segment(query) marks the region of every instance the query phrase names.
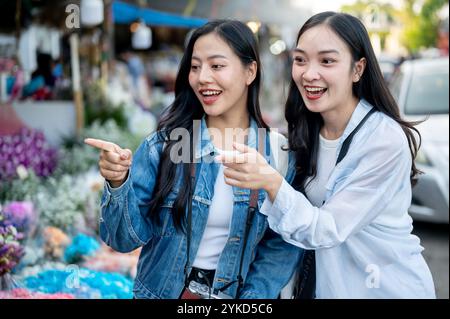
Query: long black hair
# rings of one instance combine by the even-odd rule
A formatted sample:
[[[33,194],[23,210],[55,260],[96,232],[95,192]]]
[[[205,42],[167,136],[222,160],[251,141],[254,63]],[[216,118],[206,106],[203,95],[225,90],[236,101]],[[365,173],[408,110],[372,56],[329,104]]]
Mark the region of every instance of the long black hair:
[[[193,161],[193,148],[194,142],[193,121],[201,119],[205,113],[200,102],[189,84],[189,76],[194,45],[199,38],[208,34],[215,33],[230,46],[233,51],[239,58],[245,67],[256,61],[257,71],[255,79],[249,86],[248,90],[247,107],[249,114],[256,122],[258,127],[269,129],[267,125],[263,120],[260,109],[259,96],[261,77],[261,66],[257,41],[251,30],[244,23],[233,20],[213,20],[193,32],[188,42],[178,70],[175,86],[175,100],[167,109],[162,116],[157,128],[160,143],[166,143],[161,156],[156,184],[149,210],[150,218],[154,221],[159,222],[159,208],[166,197],[173,189],[177,180],[181,178],[182,187],[180,187],[172,209],[173,222],[177,230],[185,230],[185,213],[192,186],[190,175],[190,165]],[[172,130],[182,128],[189,132],[190,138],[190,163],[174,163],[170,157],[172,147],[179,142],[168,138]]]
[[[377,111],[382,112],[396,121],[402,128],[407,138],[412,158],[411,176],[411,182],[414,186],[416,179],[416,175],[421,172],[416,168],[414,161],[420,144],[420,135],[414,125],[418,124],[407,122],[401,119],[398,106],[385,83],[367,32],[363,24],[357,18],[345,13],[323,12],[313,16],[303,25],[298,34],[296,44],[306,31],[319,25],[325,25],[335,32],[347,45],[352,55],[353,64],[362,58],[366,58],[366,67],[359,81],[353,84],[353,95],[359,99],[365,98]],[[285,115],[288,125],[288,135],[290,149],[295,152],[296,163],[295,187],[304,191],[306,187],[306,182],[309,177],[315,178],[317,171],[319,132],[324,123],[320,113],[315,113],[308,110],[293,78],[290,84],[289,92],[285,107]],[[417,141],[414,134],[417,134]]]

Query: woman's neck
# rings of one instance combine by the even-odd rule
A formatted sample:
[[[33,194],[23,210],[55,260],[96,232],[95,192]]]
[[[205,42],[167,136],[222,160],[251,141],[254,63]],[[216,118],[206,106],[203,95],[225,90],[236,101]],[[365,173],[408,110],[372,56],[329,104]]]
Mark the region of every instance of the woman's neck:
[[[344,132],[351,117],[358,104],[359,100],[356,98],[352,98],[352,100],[345,104],[345,106],[334,109],[327,112],[321,113],[324,123],[319,133],[325,138],[330,140],[334,140],[340,138]]]
[[[216,116],[218,117],[207,116],[206,120],[206,124],[208,128],[211,139],[214,146],[220,149],[225,150],[233,150],[232,142],[244,143],[245,137],[248,133],[248,129],[250,125],[249,113],[247,111],[243,114],[230,116]]]

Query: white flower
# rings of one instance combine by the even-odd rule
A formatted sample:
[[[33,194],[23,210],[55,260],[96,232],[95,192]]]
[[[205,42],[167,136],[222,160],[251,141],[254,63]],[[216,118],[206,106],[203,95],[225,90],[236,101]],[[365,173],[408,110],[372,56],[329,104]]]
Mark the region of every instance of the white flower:
[[[20,179],[23,180],[27,178],[28,176],[28,172],[26,168],[22,165],[18,165],[16,169],[16,171]]]
[[[129,114],[128,123],[129,128],[132,133],[138,136],[147,136],[156,129],[157,125],[157,120],[154,115],[149,112],[144,111],[138,106],[136,106],[128,112],[126,113]]]

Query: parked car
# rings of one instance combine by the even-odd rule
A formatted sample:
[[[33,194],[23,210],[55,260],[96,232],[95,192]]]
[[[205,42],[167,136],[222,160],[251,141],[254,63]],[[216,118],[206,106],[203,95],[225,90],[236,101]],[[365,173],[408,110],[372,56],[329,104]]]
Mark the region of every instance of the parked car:
[[[404,59],[391,56],[385,54],[381,54],[377,56],[378,63],[379,65],[386,83],[390,83],[391,80],[399,65],[400,65]]]
[[[413,189],[413,196],[410,214],[416,220],[438,223],[449,223],[449,57],[444,58],[411,60],[403,63],[391,81],[390,88],[399,105],[402,116],[407,120],[412,121],[426,120],[417,126],[422,138],[422,144],[416,159],[416,166],[425,173],[419,176],[417,185]]]

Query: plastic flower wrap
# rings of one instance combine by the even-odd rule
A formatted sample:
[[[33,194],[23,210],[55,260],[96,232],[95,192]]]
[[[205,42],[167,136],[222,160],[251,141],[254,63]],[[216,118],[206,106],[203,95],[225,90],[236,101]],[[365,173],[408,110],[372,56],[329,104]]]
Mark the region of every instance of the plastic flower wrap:
[[[107,273],[94,271],[84,268],[80,268],[75,265],[70,265],[64,270],[48,270],[41,272],[34,276],[26,277],[23,281],[24,285],[30,290],[34,292],[48,293],[52,294],[57,293],[66,293],[74,295],[76,298],[87,299],[131,299],[133,296],[132,292],[133,282],[129,279],[122,275],[114,273]]]
[[[17,168],[20,164],[26,168],[32,168],[36,175],[45,177],[51,175],[55,169],[57,164],[57,151],[49,146],[46,141],[44,135],[41,131],[34,130],[27,128],[23,128],[18,134],[12,135],[0,136],[0,180],[9,180],[15,177],[17,173]]]
[[[70,242],[69,237],[61,230],[55,227],[49,226],[43,230],[44,244],[44,251],[45,255],[52,259],[56,260],[60,260],[63,256],[64,251],[66,247]]]
[[[0,222],[5,225],[12,225],[16,228],[18,232],[23,233],[25,237],[35,226],[37,217],[32,202],[11,202],[4,206],[3,209],[4,220]]]
[[[64,258],[66,262],[71,263],[77,263],[83,260],[84,257],[93,255],[100,247],[100,245],[97,240],[92,237],[88,236],[84,234],[80,234],[73,238],[72,242],[66,249],[64,254]]]

